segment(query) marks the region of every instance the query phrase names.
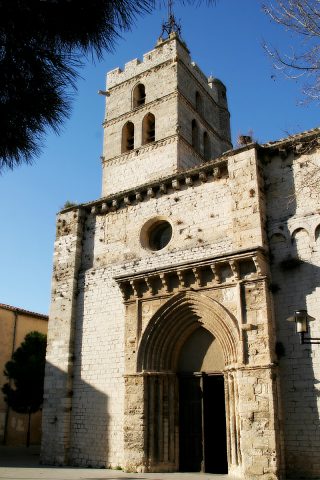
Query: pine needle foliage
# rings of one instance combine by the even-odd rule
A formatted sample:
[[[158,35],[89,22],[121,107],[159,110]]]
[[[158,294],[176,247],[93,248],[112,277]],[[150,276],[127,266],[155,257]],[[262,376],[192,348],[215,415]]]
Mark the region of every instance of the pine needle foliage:
[[[122,31],[129,30],[137,16],[151,11],[157,6],[165,6],[167,2],[162,0],[5,0],[0,0],[0,173],[7,168],[11,169],[23,163],[31,163],[33,158],[40,153],[43,136],[49,127],[58,134],[64,120],[70,115],[71,101],[76,89],[76,80],[79,74],[79,69],[87,57],[101,59],[104,52],[111,51]],[[201,0],[179,0],[183,3],[199,4]],[[215,0],[207,0],[206,4],[216,4]]]
[[[44,131],[49,127],[58,132],[61,125],[70,113],[70,102],[76,87],[76,78],[84,57],[89,55],[101,58],[103,52],[111,50],[117,37],[121,31],[128,29],[137,15],[152,9],[155,3],[149,0],[5,0],[0,1],[0,171],[7,167],[12,168],[24,162],[30,163],[33,157],[39,154]]]

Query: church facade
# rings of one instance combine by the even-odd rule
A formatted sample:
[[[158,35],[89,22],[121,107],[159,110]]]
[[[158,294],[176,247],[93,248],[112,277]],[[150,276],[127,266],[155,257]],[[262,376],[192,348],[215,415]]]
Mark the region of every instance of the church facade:
[[[319,168],[319,129],[260,146],[247,137],[242,147],[232,150],[226,88],[218,79],[207,78],[191,60],[189,52],[176,33],[172,33],[139,61],[134,60],[108,74],[107,79],[102,198],[90,203],[68,208],[58,214],[54,259],[43,416],[42,463],[116,467],[138,472],[193,471],[231,474],[244,479],[281,479],[287,474],[312,478],[320,475],[319,383],[320,347],[316,342],[301,344],[294,324],[286,321],[296,311],[305,311],[317,320],[309,323],[308,337],[319,338],[320,302],[320,206],[315,176]]]

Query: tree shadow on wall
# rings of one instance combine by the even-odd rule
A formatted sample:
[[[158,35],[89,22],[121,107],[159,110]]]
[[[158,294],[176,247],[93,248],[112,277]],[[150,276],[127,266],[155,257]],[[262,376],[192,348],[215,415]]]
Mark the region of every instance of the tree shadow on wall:
[[[47,371],[50,377],[55,379],[56,384],[64,385],[69,384],[65,392],[59,399],[53,390],[48,390],[46,402],[44,409],[43,424],[48,433],[43,434],[41,450],[41,464],[60,466],[66,465],[90,467],[108,467],[107,452],[107,428],[109,420],[108,411],[108,397],[88,382],[83,380],[81,370],[81,354],[74,356],[73,370],[67,374],[51,364],[47,365]],[[61,447],[56,448],[56,443],[61,442],[62,435],[64,438],[63,461],[61,457]],[[105,446],[103,455],[101,451],[101,445]],[[99,444],[100,448],[95,449]],[[68,375],[72,378],[67,379]]]
[[[93,325],[88,323],[89,310],[96,308],[87,297],[94,288],[95,276],[89,272],[93,265],[95,219],[89,216],[90,228],[89,233],[84,233],[89,237],[84,244],[85,249],[82,253],[82,263],[78,278],[75,312],[74,351],[73,377],[72,382],[73,386],[72,411],[70,430],[70,447],[69,464],[76,466],[103,467],[109,468],[108,452],[110,423],[110,416],[108,412],[108,397],[104,392],[92,386],[105,384],[103,365],[98,350],[104,339],[98,338]]]
[[[57,332],[57,338],[52,338],[53,346],[55,342],[62,342],[62,355],[66,358],[61,358],[62,364],[68,364],[67,371],[61,371],[54,365],[47,362],[46,369],[46,401],[44,409],[42,452],[41,456],[43,463],[62,466],[67,465],[106,468],[110,465],[108,453],[111,421],[109,413],[109,399],[107,393],[107,384],[102,355],[105,361],[106,355],[99,354],[104,347],[104,343],[108,337],[107,330],[104,336],[96,334],[96,323],[91,313],[98,308],[91,297],[94,292],[97,296],[92,260],[94,248],[95,215],[89,215],[84,221],[81,243],[82,250],[78,250],[78,260],[76,270],[72,273],[73,277],[72,282],[73,294],[69,301],[69,317],[64,320],[59,318],[59,307],[55,306],[57,318],[53,317],[50,321],[60,323],[63,330],[70,328],[71,333],[69,342],[65,347]]]
[[[271,161],[269,175],[274,176],[267,192],[269,243],[270,247],[272,282],[270,289],[273,294],[277,333],[277,348],[280,370],[283,425],[286,468],[289,478],[319,478],[320,451],[320,429],[319,410],[317,405],[320,394],[320,379],[316,378],[315,368],[320,362],[320,345],[300,344],[299,336],[296,332],[294,324],[286,320],[293,315],[294,311],[304,309],[315,318],[319,308],[320,264],[320,228],[317,224],[317,217],[305,214],[305,201],[302,190],[298,192],[293,174],[293,155],[283,159],[279,158]],[[320,338],[320,318],[316,318],[316,322],[312,322],[308,337]]]

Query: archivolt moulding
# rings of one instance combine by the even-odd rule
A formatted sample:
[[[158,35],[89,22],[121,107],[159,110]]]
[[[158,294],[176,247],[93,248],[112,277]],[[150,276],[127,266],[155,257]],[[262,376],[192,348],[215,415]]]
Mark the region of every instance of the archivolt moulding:
[[[235,319],[223,306],[203,293],[187,291],[176,294],[171,298],[154,314],[144,332],[140,341],[137,359],[137,371],[174,371],[176,367],[180,350],[184,342],[193,331],[202,326],[212,333],[219,342],[222,348],[226,366],[237,363],[240,343],[239,327]]]

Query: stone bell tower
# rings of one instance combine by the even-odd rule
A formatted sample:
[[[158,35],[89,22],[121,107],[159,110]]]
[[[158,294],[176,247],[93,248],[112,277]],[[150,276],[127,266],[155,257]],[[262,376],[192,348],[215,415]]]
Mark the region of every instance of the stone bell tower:
[[[104,123],[103,170],[102,197],[139,186],[146,183],[203,163],[220,155],[231,148],[229,114],[226,95],[226,89],[222,82],[211,77],[207,78],[191,59],[187,47],[174,30],[166,39],[159,38],[155,49],[145,54],[142,61],[135,59],[125,64],[124,70],[114,69],[107,74],[107,96],[106,115]]]

